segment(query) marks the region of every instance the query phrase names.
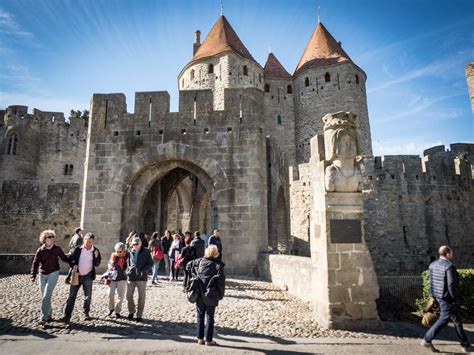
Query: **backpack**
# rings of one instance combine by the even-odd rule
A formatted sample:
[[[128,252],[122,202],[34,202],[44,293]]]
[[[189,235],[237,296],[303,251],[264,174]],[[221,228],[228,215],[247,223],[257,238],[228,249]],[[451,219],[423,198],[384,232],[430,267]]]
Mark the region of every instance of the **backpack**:
[[[152,252],[152,256],[153,260],[159,261],[162,260],[164,255],[162,249],[159,247],[154,247]]]
[[[200,264],[200,261],[196,269],[194,266],[192,269],[191,277],[188,282],[186,286],[186,292],[187,298],[190,303],[196,303],[201,291],[201,284],[200,286],[201,281],[197,272],[199,268]]]

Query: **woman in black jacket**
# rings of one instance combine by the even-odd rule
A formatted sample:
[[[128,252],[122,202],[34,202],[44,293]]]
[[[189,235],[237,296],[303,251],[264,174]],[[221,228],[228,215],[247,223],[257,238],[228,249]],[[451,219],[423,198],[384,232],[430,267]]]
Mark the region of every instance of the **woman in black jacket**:
[[[214,322],[214,318],[215,310],[220,300],[224,297],[225,289],[224,263],[216,259],[219,255],[216,245],[210,245],[206,248],[204,257],[188,263],[187,267],[188,273],[197,274],[200,280],[200,293],[196,303],[197,327],[197,336],[199,345],[214,346],[218,344],[213,340]],[[205,316],[207,316],[207,323],[206,330],[204,327]]]
[[[181,251],[180,257],[183,258],[182,265],[184,273],[183,286],[183,292],[185,292],[190,276],[190,272],[186,269],[187,264],[195,259],[196,259],[196,253],[195,248],[190,245],[192,240],[191,236],[191,232],[187,232],[186,231],[184,240],[185,246]]]

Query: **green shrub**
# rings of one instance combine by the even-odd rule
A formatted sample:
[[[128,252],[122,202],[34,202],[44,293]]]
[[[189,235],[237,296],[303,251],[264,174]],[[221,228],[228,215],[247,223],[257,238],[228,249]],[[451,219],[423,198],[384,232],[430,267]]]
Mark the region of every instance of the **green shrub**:
[[[460,309],[463,315],[472,317],[474,314],[474,269],[459,269],[458,272],[459,280],[458,295],[459,299]],[[417,310],[422,314],[425,306],[430,299],[429,288],[429,274],[427,270],[422,273],[423,281],[423,298],[416,300]]]

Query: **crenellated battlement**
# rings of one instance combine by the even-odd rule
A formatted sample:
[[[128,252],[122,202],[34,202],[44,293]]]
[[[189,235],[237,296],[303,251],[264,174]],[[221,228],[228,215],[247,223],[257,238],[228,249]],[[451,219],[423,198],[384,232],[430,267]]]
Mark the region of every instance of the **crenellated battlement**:
[[[233,128],[249,128],[264,127],[263,116],[263,93],[254,87],[245,89],[225,89],[224,94],[225,110],[213,110],[213,92],[209,90],[188,90],[180,92],[179,112],[170,112],[170,98],[168,92],[164,91],[158,92],[137,92],[135,96],[135,113],[128,113],[125,94],[94,94],[91,100],[91,123],[95,128],[117,131],[128,131],[140,129],[140,135],[148,132],[155,133],[165,130],[174,129],[197,131],[204,133],[205,127],[209,130],[227,130]]]
[[[426,185],[454,185],[471,186],[472,180],[471,164],[467,159],[458,157],[461,153],[454,154],[451,152],[445,152],[443,147],[443,151],[439,151],[439,147],[434,147],[424,151],[430,153],[421,158],[415,155],[380,156],[374,157],[368,157],[363,160],[364,175],[368,183],[373,182],[380,186],[394,182],[404,181]]]
[[[5,126],[18,127],[23,127],[34,126],[49,129],[52,127],[63,127],[67,129],[72,127],[77,131],[82,131],[85,133],[87,130],[84,120],[79,118],[73,118],[66,120],[64,112],[47,111],[43,111],[33,107],[32,115],[28,113],[28,106],[13,105],[6,108],[6,110],[0,110],[0,117],[4,120]]]

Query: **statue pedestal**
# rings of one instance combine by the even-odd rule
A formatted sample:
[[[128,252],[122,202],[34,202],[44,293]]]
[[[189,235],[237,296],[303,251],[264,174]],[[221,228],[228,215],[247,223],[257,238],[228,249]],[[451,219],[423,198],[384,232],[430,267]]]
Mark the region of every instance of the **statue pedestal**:
[[[359,329],[381,327],[382,323],[379,319],[375,301],[379,296],[379,288],[371,256],[364,239],[363,216],[363,194],[359,192],[326,192],[324,186],[324,177],[325,161],[318,161],[314,167],[314,178],[310,236],[311,254],[313,266],[313,285],[314,293],[313,302],[316,319],[323,328],[338,329]]]

